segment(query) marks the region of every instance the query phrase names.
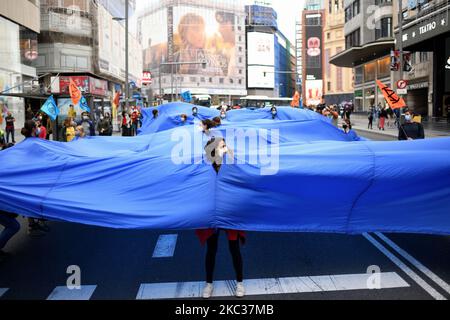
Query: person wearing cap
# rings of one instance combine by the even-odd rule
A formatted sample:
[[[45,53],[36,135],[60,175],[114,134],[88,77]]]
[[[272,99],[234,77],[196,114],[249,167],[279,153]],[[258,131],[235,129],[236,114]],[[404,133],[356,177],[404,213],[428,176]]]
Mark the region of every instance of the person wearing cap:
[[[413,117],[414,115],[412,111],[411,110],[407,110],[406,112],[405,110],[405,123],[401,125],[400,125],[399,129],[398,140],[409,140],[424,139],[425,137],[424,128],[422,124],[413,121]]]

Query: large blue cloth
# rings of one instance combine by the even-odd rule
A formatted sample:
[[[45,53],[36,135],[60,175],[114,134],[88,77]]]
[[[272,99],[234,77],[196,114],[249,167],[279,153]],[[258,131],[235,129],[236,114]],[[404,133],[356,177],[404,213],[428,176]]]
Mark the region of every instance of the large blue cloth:
[[[310,111],[278,107],[277,119],[273,119],[269,109],[230,111],[220,127],[207,134],[201,131],[197,120],[219,115],[218,111],[199,107],[199,113],[195,119],[191,114],[192,104],[170,104],[158,107],[159,115],[156,119],[149,118],[152,109],[144,110],[144,125],[138,137],[91,137],[66,143],[29,138],[15,146],[0,153],[0,209],[27,216],[116,228],[182,229],[219,228],[260,231],[281,231],[356,233],[377,231],[440,234],[450,234],[450,138],[439,138],[426,140],[383,142],[361,140],[356,134],[346,134],[336,128],[325,118]],[[213,136],[224,136],[231,151],[217,174],[205,158],[204,145]],[[191,124],[176,123],[176,117],[183,113],[189,114]]]

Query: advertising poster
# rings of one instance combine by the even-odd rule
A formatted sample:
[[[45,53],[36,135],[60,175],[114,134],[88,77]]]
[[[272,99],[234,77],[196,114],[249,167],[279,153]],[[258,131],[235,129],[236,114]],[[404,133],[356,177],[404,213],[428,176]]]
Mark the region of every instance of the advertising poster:
[[[305,89],[306,95],[306,99],[305,99],[307,107],[308,106],[314,106],[320,104],[323,94],[323,81],[321,80],[306,80]]]

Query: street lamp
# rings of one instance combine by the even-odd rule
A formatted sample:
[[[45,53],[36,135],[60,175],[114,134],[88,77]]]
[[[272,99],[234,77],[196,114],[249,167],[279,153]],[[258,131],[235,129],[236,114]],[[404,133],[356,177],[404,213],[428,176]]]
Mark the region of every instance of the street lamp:
[[[128,31],[129,21],[128,6],[129,0],[125,0],[125,16],[124,18],[120,17],[113,17],[114,22],[115,21],[121,21],[125,20],[125,97],[126,109],[128,112],[129,106],[129,66],[128,59],[129,61],[128,52]]]
[[[202,65],[203,68],[206,68],[206,61],[189,61],[185,62],[170,62],[160,63],[159,68],[159,86],[160,96],[162,96],[161,76],[161,66],[171,66],[171,101],[173,101],[173,83],[174,85],[173,76],[173,68],[174,66],[183,65]]]

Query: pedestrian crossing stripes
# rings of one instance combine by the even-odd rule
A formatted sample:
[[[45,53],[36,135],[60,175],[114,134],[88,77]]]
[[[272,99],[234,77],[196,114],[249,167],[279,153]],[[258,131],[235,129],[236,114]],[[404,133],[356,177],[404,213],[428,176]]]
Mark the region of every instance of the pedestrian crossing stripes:
[[[160,235],[159,237],[153,253],[153,258],[172,257],[174,254],[175,249],[178,235],[176,234],[169,234],[165,235]]]
[[[80,287],[80,289],[70,289],[66,286],[60,286],[56,287],[48,297],[47,300],[89,300],[91,297],[97,286],[95,285],[85,285]]]
[[[244,280],[246,295],[288,294],[297,293],[356,290],[369,289],[368,282],[372,274],[348,274],[346,275],[334,275],[295,277],[276,278],[254,279]],[[204,282],[170,282],[168,283],[155,283],[141,284],[136,299],[141,300],[183,298],[197,298],[202,296]],[[379,289],[410,287],[396,272],[379,273],[380,278]],[[223,297],[234,296],[236,283],[235,281],[214,281],[214,288],[213,297]]]
[[[0,298],[10,289],[7,288],[0,288]]]

